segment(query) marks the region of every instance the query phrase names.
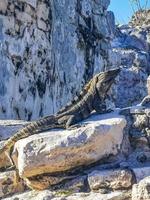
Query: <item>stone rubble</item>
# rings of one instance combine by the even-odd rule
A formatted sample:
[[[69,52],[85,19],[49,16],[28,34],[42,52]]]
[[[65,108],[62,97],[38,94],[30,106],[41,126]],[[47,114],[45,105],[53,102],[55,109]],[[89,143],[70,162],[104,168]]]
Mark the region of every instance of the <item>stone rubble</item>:
[[[116,36],[112,42],[112,46],[113,50],[116,54],[116,56],[115,60],[119,60],[116,62],[122,69],[122,70],[118,78],[117,83],[115,87],[116,93],[114,98],[115,100],[115,105],[118,107],[122,107],[122,108],[130,106],[136,105],[141,102],[141,101],[148,93],[148,86],[147,82],[149,73],[149,65],[150,61],[149,48],[149,43],[145,38],[148,38],[149,32],[146,28],[142,32],[142,29],[137,29],[133,27],[127,25],[126,27],[123,26],[117,27],[116,32]],[[143,40],[144,35],[146,35],[145,37]]]
[[[116,67],[123,68],[117,81],[112,90],[110,100],[118,107],[123,107],[135,105],[141,101],[148,93],[147,86],[147,82],[150,70],[149,69],[150,60],[149,49],[150,37],[149,28],[144,22],[142,26],[133,26],[133,23],[116,27],[113,13],[107,9],[111,0],[104,0],[99,2],[83,0],[79,1],[75,0],[71,2],[66,0],[62,3],[60,0],[49,2],[46,0],[36,0],[32,1],[26,0],[1,0],[0,5],[0,46],[0,58],[1,62],[0,77],[2,81],[0,87],[0,119],[24,119],[29,120],[34,119],[57,112],[59,108],[63,106],[76,96],[83,86],[95,73]]]
[[[11,200],[52,200],[150,200],[150,95],[150,74],[150,10],[137,13],[133,17],[128,25],[115,26],[115,21],[113,13],[107,10],[111,0],[94,1],[86,0],[57,0],[53,1],[41,0],[0,0],[0,58],[1,62],[0,73],[0,119],[19,119],[32,120],[56,112],[71,99],[76,96],[78,92],[91,77],[98,72],[117,67],[121,67],[121,72],[107,98],[106,103],[109,108],[119,107],[114,112],[102,115],[93,114],[90,118],[80,123],[81,127],[74,130],[52,130],[20,140],[16,144],[12,155],[17,168],[13,170],[6,153],[0,155],[0,199]],[[0,120],[0,146],[17,131],[26,125],[27,121]],[[146,98],[140,103],[145,96]]]
[[[140,182],[150,175],[150,160],[148,159],[150,151],[147,142],[145,142],[144,136],[139,135],[138,140],[134,140],[134,146],[131,138],[130,129],[136,121],[136,130],[140,131],[145,125],[142,121],[137,122],[138,116],[141,117],[141,112],[145,115],[146,108],[138,106],[130,108],[128,112],[124,112],[124,117],[118,114],[121,110],[116,110],[115,112],[102,115],[97,115],[93,114],[90,118],[80,123],[81,127],[74,130],[53,130],[28,137],[17,142],[14,149],[13,158],[18,169],[17,171],[21,177],[20,181],[18,183],[15,175],[10,175],[10,173],[15,174],[15,171],[4,171],[0,173],[2,188],[1,197],[8,199],[10,194],[15,194],[11,198],[16,198],[23,199],[30,198],[31,192],[21,193],[25,190],[26,192],[26,187],[41,191],[31,198],[36,200],[37,198],[41,199],[48,198],[47,195],[52,199],[61,199],[72,200],[76,198],[81,199],[106,199],[131,200],[131,198],[135,198],[135,190],[139,191],[140,196],[140,190],[136,184],[140,184]],[[122,151],[123,146],[123,142],[125,139],[124,134],[127,134],[126,130],[130,131],[128,136],[131,147],[129,152]],[[6,132],[10,129],[8,122],[1,121],[0,129]],[[12,122],[10,123],[12,129],[18,124],[23,125],[22,122]],[[10,182],[7,192],[5,189],[8,183],[9,176],[11,176],[11,185]],[[8,166],[9,165],[1,165],[2,169]],[[136,120],[131,116],[136,114]],[[130,145],[126,141],[124,145]],[[21,194],[16,196],[19,191]],[[142,105],[149,105],[148,103],[144,104]],[[2,156],[6,159],[6,155]],[[6,186],[4,185],[4,181],[6,182]],[[150,193],[146,192],[146,196]],[[82,156],[78,159],[80,154]]]

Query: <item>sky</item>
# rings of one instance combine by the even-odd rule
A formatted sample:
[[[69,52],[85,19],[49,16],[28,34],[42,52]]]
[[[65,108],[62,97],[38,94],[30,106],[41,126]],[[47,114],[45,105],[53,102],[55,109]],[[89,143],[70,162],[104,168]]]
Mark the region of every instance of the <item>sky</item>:
[[[111,0],[110,6],[109,6],[108,10],[110,10],[114,12],[117,25],[118,23],[120,24],[124,24],[128,23],[128,22],[130,19],[133,13],[133,10],[131,6],[130,0]],[[140,0],[142,6],[144,6],[147,0]],[[148,0],[148,3],[147,8],[150,8],[150,0]],[[134,6],[134,9],[136,9],[136,6]]]

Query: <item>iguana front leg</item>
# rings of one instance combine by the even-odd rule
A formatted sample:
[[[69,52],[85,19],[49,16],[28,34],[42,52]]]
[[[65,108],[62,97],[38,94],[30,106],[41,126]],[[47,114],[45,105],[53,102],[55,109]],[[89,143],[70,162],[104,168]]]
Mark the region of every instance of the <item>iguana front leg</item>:
[[[66,124],[66,128],[70,130],[80,128],[86,126],[86,124],[76,124],[79,122],[83,120],[82,116],[78,115],[71,115]]]
[[[101,103],[97,97],[95,100],[94,98],[93,106],[94,110],[99,114],[101,114],[106,113],[106,104],[105,103]]]
[[[83,119],[79,116],[75,115],[67,115],[65,116],[64,116],[58,120],[59,125],[60,124],[64,124],[64,127],[67,129],[71,129],[78,128],[81,126],[77,124],[78,122],[82,120]]]
[[[78,116],[72,115],[71,114],[67,122],[66,123],[66,128],[68,129],[72,129],[77,128],[80,126],[77,124],[76,123],[80,120],[76,117]]]
[[[104,102],[100,102],[98,98],[95,98],[93,103],[93,107],[97,114],[99,114],[108,113],[114,111],[111,109],[107,109],[107,107],[105,101]]]

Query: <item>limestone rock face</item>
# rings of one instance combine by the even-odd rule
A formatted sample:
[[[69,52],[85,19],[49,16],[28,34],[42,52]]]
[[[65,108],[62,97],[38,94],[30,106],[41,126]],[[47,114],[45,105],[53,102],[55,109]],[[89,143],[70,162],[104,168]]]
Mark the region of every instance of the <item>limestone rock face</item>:
[[[123,130],[126,124],[125,119],[119,116],[113,116],[113,118],[109,118],[109,115],[97,116],[89,118],[85,123],[85,126],[75,130],[53,130],[49,132],[42,133],[38,135],[34,135],[25,139],[21,140],[16,143],[13,157],[18,167],[20,176],[24,178],[46,173],[53,173],[65,171],[76,167],[84,165],[85,166],[100,160],[101,159],[110,155],[115,155],[118,153],[123,137]],[[98,120],[102,118],[104,120]]]
[[[148,93],[147,85],[147,81],[149,73],[149,62],[150,58],[149,51],[149,43],[147,40],[148,35],[149,37],[149,33],[148,29],[138,29],[131,27],[127,25],[128,26],[121,26],[116,29],[116,36],[112,43],[113,52],[116,52],[116,63],[118,63],[122,69],[122,70],[118,78],[117,84],[115,88],[116,88],[116,94],[114,100],[117,107],[126,107],[135,105],[139,103]]]
[[[107,8],[111,0],[96,1],[84,0],[62,0],[49,1],[45,0],[0,0],[0,58],[1,62],[0,73],[0,118],[19,119],[24,119],[28,120],[38,118],[44,115],[55,113],[60,107],[68,102],[95,73],[104,70],[108,63],[108,48],[110,48],[110,38],[113,38],[114,20],[113,13],[107,13]]]

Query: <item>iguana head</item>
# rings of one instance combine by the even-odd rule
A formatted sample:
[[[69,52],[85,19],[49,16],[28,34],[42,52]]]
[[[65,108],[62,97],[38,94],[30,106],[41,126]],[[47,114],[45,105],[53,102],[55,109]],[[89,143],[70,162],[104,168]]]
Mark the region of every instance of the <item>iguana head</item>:
[[[97,77],[96,89],[100,97],[103,99],[105,98],[107,93],[111,86],[114,82],[117,75],[119,74],[120,70],[118,67],[117,69],[115,69],[104,72],[98,74]]]

